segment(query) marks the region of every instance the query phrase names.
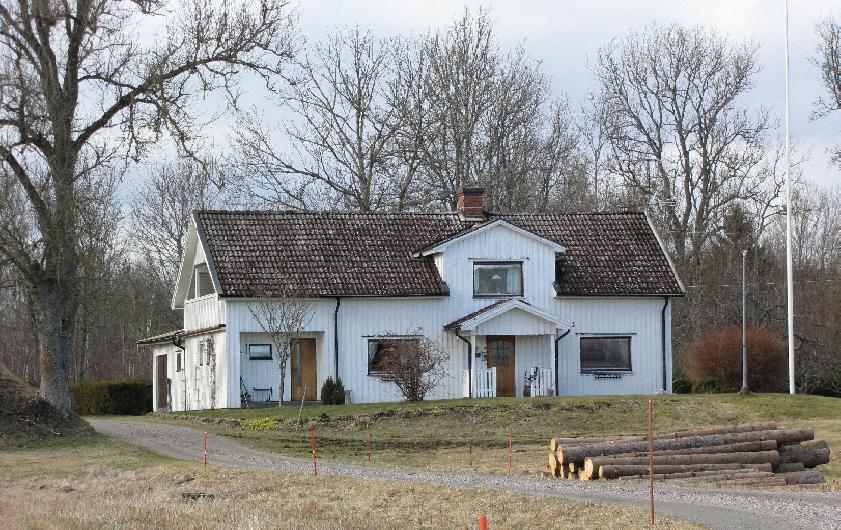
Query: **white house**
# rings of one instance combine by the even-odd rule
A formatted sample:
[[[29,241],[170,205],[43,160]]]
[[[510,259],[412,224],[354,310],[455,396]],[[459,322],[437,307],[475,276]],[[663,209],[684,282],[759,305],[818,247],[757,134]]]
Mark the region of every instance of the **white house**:
[[[287,369],[284,400],[316,400],[326,377],[340,375],[353,402],[382,402],[402,399],[395,385],[377,374],[378,364],[396,340],[411,340],[418,330],[447,349],[446,376],[427,399],[501,396],[643,394],[671,390],[671,300],[685,292],[648,217],[638,212],[577,214],[493,214],[484,211],[482,188],[460,189],[457,213],[334,213],[258,211],[195,211],[173,299],[173,308],[183,309],[183,329],[138,341],[153,351],[155,410],[183,410],[240,407],[243,389],[256,401],[277,401],[279,385],[277,346],[267,338],[249,308],[259,294],[291,287],[311,301],[311,317]]]

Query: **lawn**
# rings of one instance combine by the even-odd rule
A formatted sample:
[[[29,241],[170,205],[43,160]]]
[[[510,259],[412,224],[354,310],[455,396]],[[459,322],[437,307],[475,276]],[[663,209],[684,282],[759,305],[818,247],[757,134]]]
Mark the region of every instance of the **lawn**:
[[[253,446],[294,456],[310,455],[309,425],[315,426],[320,458],[361,463],[368,461],[368,437],[373,441],[373,464],[400,467],[507,473],[509,431],[513,442],[513,467],[515,473],[536,473],[546,464],[548,440],[553,436],[572,436],[644,434],[646,426],[647,397],[625,396],[621,397],[467,399],[413,403],[304,406],[302,425],[297,422],[298,406],[189,412],[150,416],[149,420],[190,424],[240,439]],[[812,426],[817,438],[827,440],[832,450],[831,463],[818,469],[829,479],[841,479],[841,399],[811,396],[763,394],[749,396],[717,394],[713,395],[664,395],[654,397],[654,423],[657,433],[698,427],[773,419],[785,427]]]
[[[41,447],[0,449],[0,519],[4,528],[213,528],[217,527],[328,528],[465,528],[478,526],[478,517],[486,514],[492,528],[552,527],[557,528],[599,527],[604,529],[643,528],[647,520],[645,510],[505,493],[378,480],[305,475],[282,472],[224,468],[170,460],[116,441],[93,436],[69,438]],[[697,528],[689,523],[667,518],[658,518],[658,527],[684,529]]]

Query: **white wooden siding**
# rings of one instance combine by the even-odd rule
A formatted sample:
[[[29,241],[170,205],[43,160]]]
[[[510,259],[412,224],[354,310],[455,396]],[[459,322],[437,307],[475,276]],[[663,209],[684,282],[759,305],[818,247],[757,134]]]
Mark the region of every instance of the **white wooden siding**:
[[[556,297],[552,287],[555,271],[555,250],[549,246],[500,226],[448,246],[434,261],[450,288],[450,297],[342,298],[339,313],[339,374],[355,402],[378,402],[402,400],[395,385],[367,373],[368,339],[388,334],[405,335],[419,330],[439,343],[451,354],[444,368],[448,375],[427,398],[455,398],[462,394],[462,371],[468,368],[467,345],[443,325],[497,301],[473,297],[473,262],[482,260],[523,261],[524,300],[559,320],[575,323],[570,333],[559,342],[558,395],[653,393],[662,388],[661,314],[664,298]],[[245,345],[262,331],[243,299],[219,299],[215,295],[184,304],[185,329],[200,329],[225,323],[224,331],[216,332],[217,376],[217,407],[240,407],[240,376],[250,388],[276,385],[276,361],[245,361]],[[536,327],[534,317],[515,310],[479,326],[474,339],[477,351],[485,348],[484,334],[516,335],[515,376],[517,395],[522,395],[524,372],[534,366],[554,369],[554,336],[565,331],[546,322]],[[584,334],[632,334],[632,371],[618,379],[598,380],[591,374],[581,374],[579,362],[579,338]],[[318,392],[327,376],[335,376],[334,315],[336,300],[327,298],[312,301],[312,318],[305,332],[316,338]],[[208,392],[196,387],[207,383],[206,367],[194,368],[194,356],[200,337],[185,338],[184,381],[173,378],[173,409],[209,407]],[[666,311],[667,391],[671,385],[671,327],[670,308]],[[192,263],[205,261],[200,245]],[[484,360],[473,357],[473,367],[485,367]],[[291,386],[287,379],[285,401],[291,397]]]

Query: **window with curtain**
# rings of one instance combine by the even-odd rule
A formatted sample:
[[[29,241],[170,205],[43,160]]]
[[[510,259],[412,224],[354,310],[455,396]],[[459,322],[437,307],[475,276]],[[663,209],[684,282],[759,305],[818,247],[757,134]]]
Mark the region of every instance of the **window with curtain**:
[[[408,338],[378,338],[368,340],[368,375],[380,375],[384,364],[389,361],[396,358],[395,356],[399,354],[402,346],[409,342],[417,343],[418,339]]]
[[[474,296],[481,297],[487,296],[491,297],[500,296],[523,296],[523,290],[522,262],[474,262],[473,276],[474,282],[473,288]]]
[[[631,336],[600,336],[598,337],[580,337],[580,359],[582,372],[612,372],[631,371]]]

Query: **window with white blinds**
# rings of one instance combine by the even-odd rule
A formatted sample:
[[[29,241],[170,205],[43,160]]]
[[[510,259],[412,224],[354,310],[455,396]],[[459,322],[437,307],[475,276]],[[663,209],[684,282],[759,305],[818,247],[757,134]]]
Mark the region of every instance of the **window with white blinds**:
[[[613,372],[624,371],[631,371],[631,336],[600,336],[596,337],[580,337],[580,359],[582,372],[600,372],[609,371]]]

